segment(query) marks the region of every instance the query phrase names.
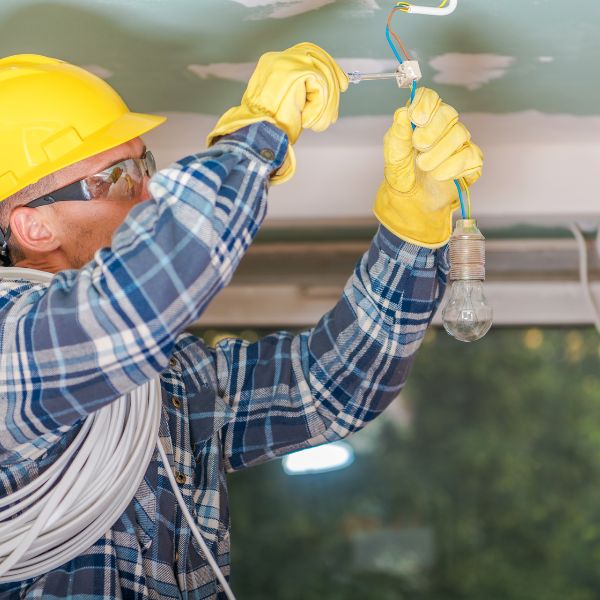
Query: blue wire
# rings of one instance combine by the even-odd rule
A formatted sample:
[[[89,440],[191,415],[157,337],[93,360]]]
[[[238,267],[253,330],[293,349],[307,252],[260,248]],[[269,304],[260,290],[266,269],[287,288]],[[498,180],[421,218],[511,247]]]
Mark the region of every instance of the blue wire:
[[[454,180],[458,193],[460,204],[462,216],[463,220],[467,218],[466,215],[462,191],[462,189],[458,180]],[[386,37],[389,44],[393,52],[400,64],[404,63],[392,41],[389,28],[386,24]],[[417,83],[415,79],[412,86],[410,98],[410,104],[414,100],[417,88]],[[415,123],[411,123],[413,131],[416,127]]]
[[[462,216],[463,220],[467,218],[464,203],[462,189],[458,180],[454,180],[455,185],[457,189],[459,198]],[[416,81],[413,81],[413,85],[412,88],[410,101],[413,102],[416,93],[417,83]],[[413,130],[413,132],[416,127],[417,126],[413,123],[411,123]]]
[[[391,48],[396,57],[400,64],[404,63],[392,41],[389,29],[389,28],[386,24],[386,37]]]
[[[462,191],[461,187],[458,180],[454,180],[454,182],[458,191],[458,195],[459,197],[462,216],[463,220],[467,218],[466,215],[463,198]]]
[[[412,86],[410,98],[410,101],[411,105],[414,100],[415,94],[416,94],[417,84],[416,80],[414,80]],[[411,124],[413,131],[416,129],[416,125],[412,122]]]

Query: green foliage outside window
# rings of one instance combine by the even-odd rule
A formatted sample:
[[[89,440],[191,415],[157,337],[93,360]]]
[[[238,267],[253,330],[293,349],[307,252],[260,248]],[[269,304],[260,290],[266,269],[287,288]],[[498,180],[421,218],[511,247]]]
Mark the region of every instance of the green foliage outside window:
[[[477,344],[459,344],[440,332],[430,334],[420,351],[402,399],[404,414],[395,407],[351,440],[358,456],[348,469],[320,475],[287,476],[277,461],[230,476],[233,529],[233,584],[240,597],[249,600],[272,598],[280,600],[597,600],[600,593],[600,337],[590,330],[495,330]]]

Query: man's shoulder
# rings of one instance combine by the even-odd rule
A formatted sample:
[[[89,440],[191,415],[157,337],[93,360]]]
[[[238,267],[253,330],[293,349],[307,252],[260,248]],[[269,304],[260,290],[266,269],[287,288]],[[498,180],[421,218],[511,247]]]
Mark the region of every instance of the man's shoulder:
[[[4,278],[0,280],[0,320],[2,320],[9,310],[17,303],[23,303],[28,304],[37,300],[45,293],[45,286],[41,284],[35,284],[26,280],[17,278],[13,279]]]
[[[216,384],[216,373],[213,349],[205,343],[203,339],[186,331],[177,337],[174,350],[169,367],[174,370],[182,373],[184,379],[191,377],[193,381],[187,382],[203,387],[207,385]]]
[[[206,344],[202,338],[193,334],[188,332],[184,332],[177,337],[176,340],[174,354],[187,355],[195,355],[201,354],[208,355],[211,351],[210,347]]]

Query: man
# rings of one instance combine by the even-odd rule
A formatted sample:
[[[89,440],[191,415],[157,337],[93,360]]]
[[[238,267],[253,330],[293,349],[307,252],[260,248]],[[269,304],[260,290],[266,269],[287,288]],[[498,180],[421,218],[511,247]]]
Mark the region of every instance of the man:
[[[340,92],[346,89],[348,79],[329,55],[313,44],[301,44],[281,53],[269,53],[260,60],[240,105],[224,114],[209,137],[210,148],[154,174],[153,162],[139,136],[160,123],[162,118],[131,113],[110,86],[75,66],[39,56],[15,56],[0,61],[0,218],[2,254],[6,264],[56,273],[48,287],[5,275],[0,283],[0,488],[3,497],[20,489],[57,459],[86,417],[159,374],[162,388],[161,442],[170,458],[180,491],[224,572],[229,571],[229,522],[225,474],[296,450],[346,437],[380,414],[399,392],[444,289],[451,214],[457,203],[452,179],[463,178],[470,185],[481,175],[482,157],[454,110],[430,90],[420,89],[411,107],[399,109],[385,141],[385,180],[378,193],[375,211],[382,225],[345,288],[342,298],[314,329],[295,336],[281,331],[252,344],[235,338],[210,347],[184,331],[228,282],[265,216],[269,181],[290,179],[296,165],[292,147],[304,127],[323,131],[337,119]],[[142,483],[122,517],[84,553],[51,572],[29,580],[0,584],[1,598],[215,598],[224,595],[180,512],[156,452]]]

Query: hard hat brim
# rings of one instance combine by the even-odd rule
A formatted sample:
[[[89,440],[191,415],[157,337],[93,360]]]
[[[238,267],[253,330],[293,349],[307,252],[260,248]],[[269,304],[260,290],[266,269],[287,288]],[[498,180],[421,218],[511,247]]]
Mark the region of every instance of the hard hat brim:
[[[159,126],[167,120],[164,116],[153,115],[129,112],[124,114],[105,128],[86,138],[74,152],[67,154],[51,164],[52,168],[47,174],[51,173],[116,147],[138,137]]]
[[[127,112],[115,120],[108,126],[88,136],[72,151],[55,160],[46,162],[37,169],[30,173],[26,184],[19,187],[18,185],[7,194],[0,201],[53,173],[91,157],[116,147],[142,135],[162,124],[167,120],[164,116]]]

